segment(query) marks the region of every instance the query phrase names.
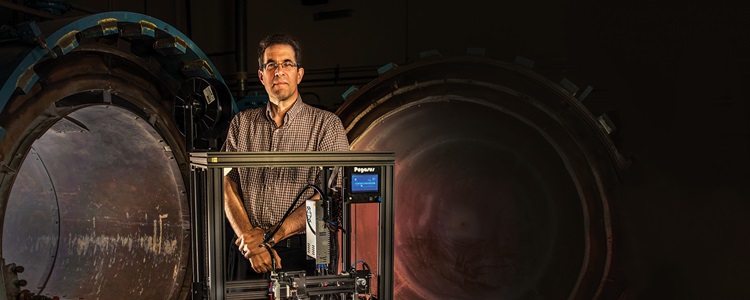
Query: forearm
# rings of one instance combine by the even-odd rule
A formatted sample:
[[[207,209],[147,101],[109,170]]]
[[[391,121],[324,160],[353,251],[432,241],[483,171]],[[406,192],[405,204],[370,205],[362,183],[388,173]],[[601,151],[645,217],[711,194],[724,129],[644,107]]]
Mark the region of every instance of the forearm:
[[[276,242],[278,242],[295,235],[300,234],[305,232],[306,212],[306,207],[303,205],[293,211],[282,224],[281,228],[274,234],[273,239]],[[271,233],[274,229],[276,228],[272,228]]]
[[[240,199],[237,185],[231,180],[224,176],[224,207],[227,218],[231,226],[238,238],[235,242],[243,256],[249,260],[254,271],[261,273],[281,268],[281,259],[273,249],[269,250],[260,246],[263,239],[263,233],[262,229],[253,227],[250,222],[242,201]],[[275,259],[277,265],[272,267],[271,254]]]
[[[306,205],[301,205],[290,214],[284,222],[281,227],[274,235],[273,240],[277,242],[298,234],[301,234],[305,232],[305,226],[307,218],[306,209]],[[316,193],[310,199],[316,200],[320,198],[320,195]]]
[[[224,208],[226,216],[233,230],[238,237],[242,237],[242,233],[249,233],[253,228],[250,222],[247,214],[239,195],[239,191],[236,183],[224,176]]]

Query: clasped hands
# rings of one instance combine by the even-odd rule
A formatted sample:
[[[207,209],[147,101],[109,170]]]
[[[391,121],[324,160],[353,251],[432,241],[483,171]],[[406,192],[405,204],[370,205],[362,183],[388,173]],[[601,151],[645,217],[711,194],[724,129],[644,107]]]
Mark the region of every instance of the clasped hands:
[[[260,273],[268,272],[273,270],[271,258],[270,254],[274,255],[276,263],[276,269],[281,268],[281,259],[273,248],[272,249],[270,244],[268,249],[262,244],[264,239],[264,231],[261,229],[256,227],[246,233],[243,233],[235,242],[243,256],[249,260],[254,271]]]

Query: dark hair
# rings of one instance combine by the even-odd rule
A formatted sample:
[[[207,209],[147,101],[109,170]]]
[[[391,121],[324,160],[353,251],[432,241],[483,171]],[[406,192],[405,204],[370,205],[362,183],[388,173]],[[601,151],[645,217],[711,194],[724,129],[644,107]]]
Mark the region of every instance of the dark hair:
[[[291,36],[286,34],[276,33],[268,36],[261,40],[258,46],[258,58],[259,68],[261,68],[264,63],[263,60],[264,53],[267,48],[273,45],[288,45],[292,47],[294,51],[294,57],[297,64],[301,66],[301,49],[297,40]]]

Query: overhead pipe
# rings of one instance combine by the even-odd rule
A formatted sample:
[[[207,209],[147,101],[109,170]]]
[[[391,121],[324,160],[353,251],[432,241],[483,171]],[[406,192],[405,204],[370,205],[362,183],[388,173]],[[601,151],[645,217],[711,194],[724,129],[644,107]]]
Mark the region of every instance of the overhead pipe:
[[[185,0],[185,4],[186,24],[186,34],[187,36],[192,38],[192,15],[191,0]]]
[[[247,93],[248,88],[247,85],[249,79],[247,69],[247,36],[246,32],[247,26],[247,6],[245,0],[235,0],[235,53],[237,81],[237,97],[239,98],[244,97]]]

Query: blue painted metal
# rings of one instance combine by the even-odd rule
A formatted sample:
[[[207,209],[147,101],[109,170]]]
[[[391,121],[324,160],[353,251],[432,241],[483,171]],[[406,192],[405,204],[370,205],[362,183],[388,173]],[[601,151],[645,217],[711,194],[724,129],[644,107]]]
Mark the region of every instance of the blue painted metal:
[[[427,50],[419,53],[420,58],[437,57],[438,57],[442,56],[439,51],[435,49],[430,49],[432,50]]]
[[[117,22],[113,20],[103,20],[99,23],[100,27],[98,28],[94,27],[83,31],[79,35],[84,38],[88,38],[104,36],[112,35],[120,33],[120,31]]]
[[[344,99],[346,99],[350,94],[358,89],[358,87],[354,85],[351,86],[340,96]]]
[[[391,62],[377,69],[379,75],[381,75],[393,69],[398,66],[396,64]]]
[[[23,93],[28,93],[31,88],[37,82],[39,78],[37,74],[31,68],[24,73],[28,77],[26,81],[22,83],[20,83],[21,85],[17,84],[17,87],[20,88]]]
[[[56,49],[60,49],[56,51],[58,55],[65,55],[79,46],[78,40],[75,38],[74,33],[75,32],[68,33],[72,35],[73,35],[72,37],[68,36],[68,37],[65,36],[59,40],[55,48]],[[65,44],[61,44],[61,42],[65,42],[62,40],[66,40],[70,38],[70,42]],[[55,51],[54,48],[53,51]]]
[[[26,39],[33,39],[39,37],[41,34],[41,30],[38,25],[35,21],[28,21],[30,22],[25,22],[18,25],[16,28],[20,37]]]
[[[128,27],[122,28],[120,35],[124,37],[129,37],[141,35],[151,37],[155,37],[154,29],[144,24],[139,22],[140,23],[135,23]]]
[[[185,62],[181,69],[182,73],[187,77],[199,77],[208,78],[212,77],[212,71],[208,65],[206,61],[199,60],[197,61]],[[239,102],[239,100],[236,101]]]
[[[167,37],[165,38],[157,39],[154,45],[154,49],[158,52],[166,56],[175,55],[184,55],[187,50],[185,46],[177,39],[173,37]]]
[[[179,38],[185,42],[187,47],[184,55],[178,57],[184,61],[191,61],[200,59],[206,61],[212,70],[213,78],[217,79],[226,84],[214,65],[200,48],[196,46],[194,42],[181,32],[172,26],[160,20],[153,17],[137,13],[129,12],[106,12],[98,14],[86,16],[75,20],[51,33],[44,33],[47,35],[46,42],[51,47],[58,44],[65,35],[75,32],[79,32],[95,26],[99,26],[99,22],[104,19],[112,18],[116,19],[119,23],[138,23],[144,21],[154,24],[159,32],[154,34],[158,35],[171,36]],[[24,57],[17,62],[9,77],[5,81],[0,89],[0,112],[3,110],[16,91],[19,80],[25,72],[31,68],[39,62],[45,59],[50,59],[47,57],[48,51],[37,47],[32,50]],[[64,54],[76,47],[78,43],[74,43],[67,45],[60,45],[64,48],[68,46],[62,54]],[[30,82],[23,86],[21,92],[25,93],[32,86],[34,82]],[[232,101],[234,112],[238,112],[236,102]],[[148,31],[142,29],[142,34],[151,36]]]

